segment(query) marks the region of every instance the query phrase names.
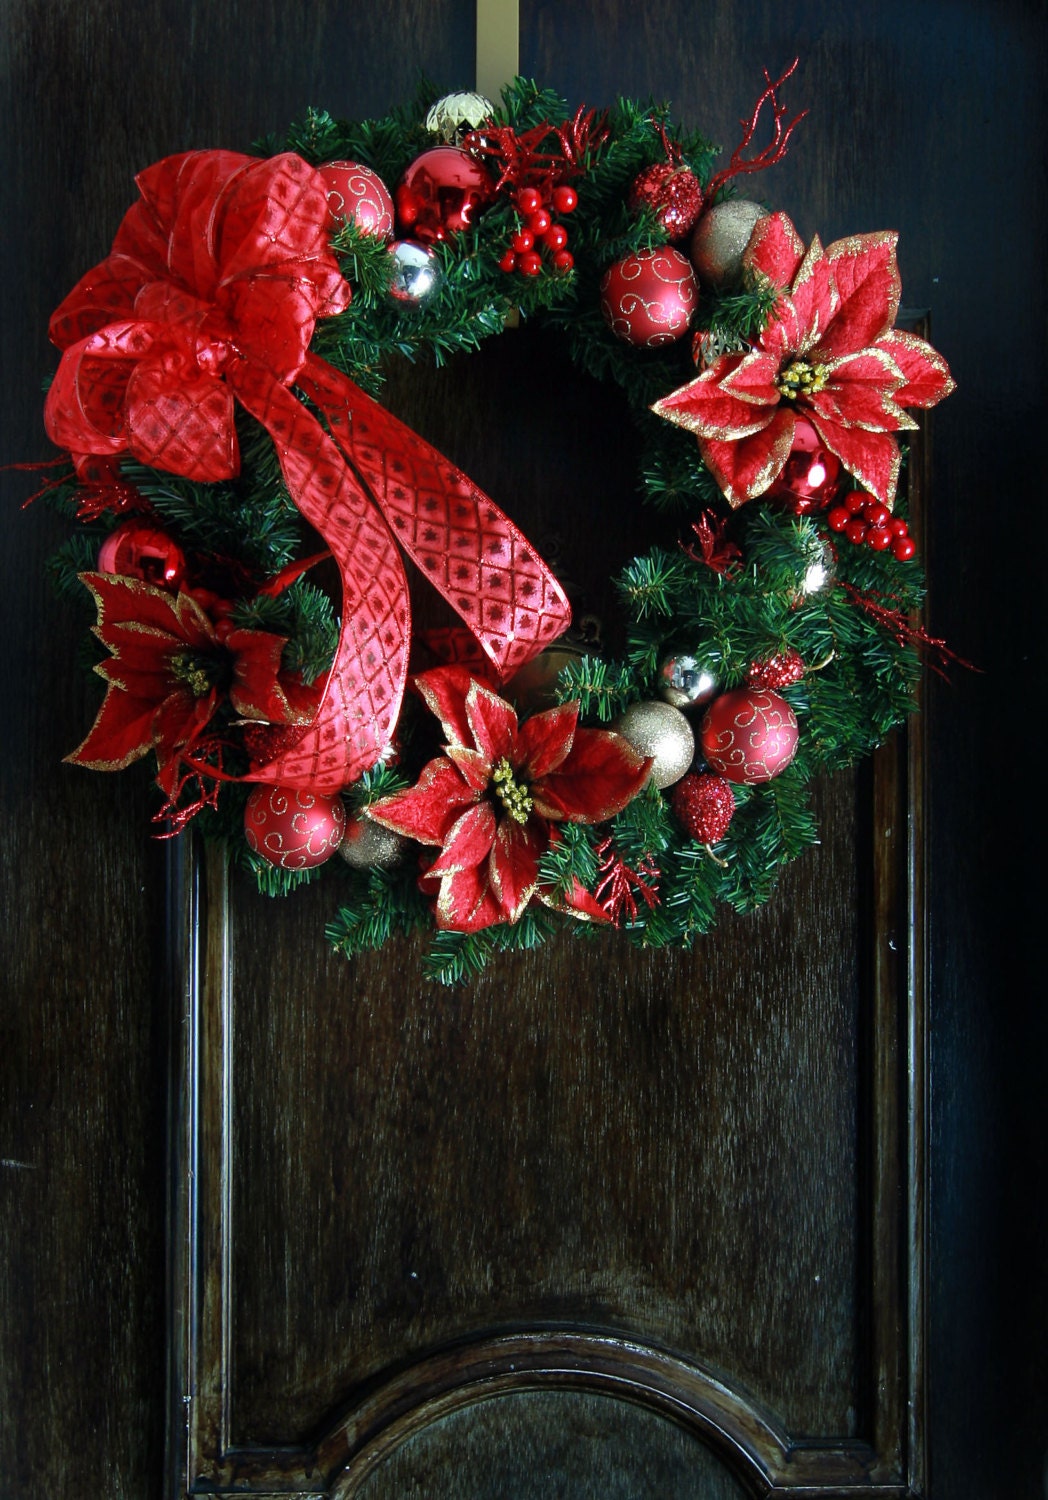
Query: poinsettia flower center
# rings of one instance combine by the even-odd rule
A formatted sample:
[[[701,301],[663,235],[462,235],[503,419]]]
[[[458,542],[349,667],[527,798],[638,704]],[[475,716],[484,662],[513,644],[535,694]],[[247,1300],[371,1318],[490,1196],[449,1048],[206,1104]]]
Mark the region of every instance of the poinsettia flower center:
[[[510,817],[520,824],[525,824],[533,808],[533,801],[527,785],[517,781],[512,767],[508,759],[503,757],[496,766],[492,774],[492,780],[497,794]]]
[[[816,393],[824,389],[829,379],[829,369],[823,364],[813,365],[807,361],[798,359],[793,361],[775,376],[774,384],[784,398],[790,400]]]
[[[193,651],[184,651],[172,655],[169,660],[170,670],[175,680],[184,686],[197,698],[205,697],[227,675],[226,664],[201,652]]]

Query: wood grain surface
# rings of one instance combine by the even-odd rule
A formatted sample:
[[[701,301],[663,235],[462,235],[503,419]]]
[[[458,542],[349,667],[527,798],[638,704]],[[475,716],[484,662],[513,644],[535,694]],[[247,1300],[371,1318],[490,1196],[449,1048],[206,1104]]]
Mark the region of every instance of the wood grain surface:
[[[860,895],[854,787],[822,788],[823,846],[785,878],[779,906],[750,923],[730,922],[688,959],[562,944],[531,965],[509,963],[461,995],[420,990],[412,957],[344,966],[323,948],[324,887],[282,907],[234,891],[237,1004],[233,1138],[235,1437],[262,1443],[314,1438],[340,1405],[387,1364],[516,1316],[634,1328],[725,1365],[796,1433],[847,1433],[875,1406],[861,1354],[871,1343],[857,1296],[869,1234],[855,1203],[868,1103],[854,1082],[863,1051]],[[927,688],[930,1108],[927,1488],[934,1500],[1031,1500],[1042,1493],[1045,1451],[1046,1200],[1036,1155],[1045,1136],[1043,985],[1033,959],[1044,805],[1029,774],[1029,706],[1041,669],[1045,7],[1020,0],[771,4],[521,0],[521,69],[578,101],[652,92],[730,147],[768,68],[802,57],[789,97],[811,110],[789,158],[760,186],[809,236],[898,227],[906,303],[925,308],[961,388],[935,415],[927,536],[933,630],[985,670]],[[146,779],[96,777],[59,763],[89,722],[93,697],[74,659],[77,622],[51,600],[42,565],[62,531],[42,507],[19,513],[33,479],[6,471],[2,683],[2,1065],[0,1069],[0,1495],[34,1500],[60,1493],[152,1500],[164,1486],[168,1041],[164,852],[149,841]],[[420,69],[449,89],[471,81],[472,5],[445,0],[309,5],[9,0],[0,13],[4,158],[0,271],[4,341],[0,464],[44,457],[40,383],[54,364],[45,329],[52,306],[108,248],[141,166],[171,151],[218,144],[241,148],[315,103],[350,116],[378,113],[410,92]],[[456,1494],[449,1465],[473,1469],[473,1493],[734,1495],[739,1486],[672,1424],[591,1393],[537,1391],[493,1400],[414,1435],[358,1491],[368,1497]],[[539,352],[525,356],[533,379],[496,441],[478,442],[507,355],[435,382],[424,373],[394,393],[419,426],[452,424],[447,448],[513,508],[534,504],[604,571],[603,547],[630,548],[623,468],[592,393],[560,386]]]

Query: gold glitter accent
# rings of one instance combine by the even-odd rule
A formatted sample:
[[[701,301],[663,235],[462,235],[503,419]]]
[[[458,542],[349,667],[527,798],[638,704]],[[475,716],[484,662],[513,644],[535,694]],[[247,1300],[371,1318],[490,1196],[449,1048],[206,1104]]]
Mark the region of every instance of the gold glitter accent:
[[[812,364],[805,360],[794,360],[774,377],[774,384],[784,398],[788,400],[795,400],[800,396],[814,394],[824,389],[829,379],[829,370],[825,364]]]
[[[497,794],[512,819],[521,824],[525,824],[533,808],[533,800],[526,785],[517,783],[514,776],[513,769],[507,758],[503,757],[496,766],[492,774],[492,780]]]

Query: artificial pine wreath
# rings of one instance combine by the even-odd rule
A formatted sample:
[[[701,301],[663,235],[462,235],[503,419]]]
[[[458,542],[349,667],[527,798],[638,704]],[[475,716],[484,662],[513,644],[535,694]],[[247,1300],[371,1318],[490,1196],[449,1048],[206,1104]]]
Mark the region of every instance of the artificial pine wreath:
[[[737,178],[781,158],[792,130],[770,79],[727,169],[711,176],[716,150],[650,102],[580,110],[518,78],[496,108],[474,94],[420,99],[381,120],[347,124],[318,111],[250,157],[224,151],[186,153],[149,167],[107,259],[82,279],[52,316],[51,335],[63,354],[45,404],[48,433],[68,457],[49,493],[77,525],[53,561],[59,586],[95,607],[105,701],[72,762],[104,770],[155,756],[163,833],[194,823],[275,896],[323,872],[338,908],[327,935],[346,956],[430,926],[432,976],[454,982],[506,947],[531,947],[579,919],[622,926],[639,944],[687,946],[712,925],[720,902],[745,912],[770,899],[779,869],[817,838],[808,798],[813,776],[867,756],[912,709],[925,633],[911,621],[924,589],[897,484],[911,409],[932,406],[953,388],[945,362],[922,340],[894,328],[900,293],[892,232],[805,247],[788,218],[736,194]],[[508,518],[462,474],[376,402],[390,360],[469,352],[519,318],[551,329],[578,370],[621,386],[640,432],[644,499],[679,516],[680,544],[634,556],[616,581],[628,643],[617,661],[583,648],[558,579]],[[411,639],[401,547],[465,622]],[[334,601],[309,575],[333,555],[343,591]],[[770,145],[749,155],[765,104],[773,116]]]

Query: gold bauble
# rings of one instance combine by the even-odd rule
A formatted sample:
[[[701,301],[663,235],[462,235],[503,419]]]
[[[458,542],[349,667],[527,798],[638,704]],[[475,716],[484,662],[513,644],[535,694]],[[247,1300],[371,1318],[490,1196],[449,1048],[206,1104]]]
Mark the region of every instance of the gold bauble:
[[[389,870],[397,867],[404,859],[409,841],[400,834],[373,821],[364,813],[358,813],[347,817],[344,835],[337,852],[353,868],[377,868]]]
[[[610,727],[629,742],[638,753],[654,758],[649,780],[661,790],[675,783],[689,770],[695,755],[694,733],[688,720],[680,710],[666,702],[645,700],[631,704]]]
[[[569,663],[579,660],[582,653],[568,646],[555,644],[546,648],[514,674],[503,690],[503,695],[512,702],[520,713],[531,714],[556,706],[558,702],[557,686],[560,673]]]
[[[702,283],[716,290],[726,289],[737,283],[741,276],[743,256],[756,225],[768,212],[758,203],[745,199],[728,199],[704,213],[693,232],[690,244],[690,257]]]
[[[494,115],[494,107],[488,99],[476,92],[460,92],[447,95],[437,100],[428,111],[425,122],[425,130],[442,144],[461,145],[464,137]]]

